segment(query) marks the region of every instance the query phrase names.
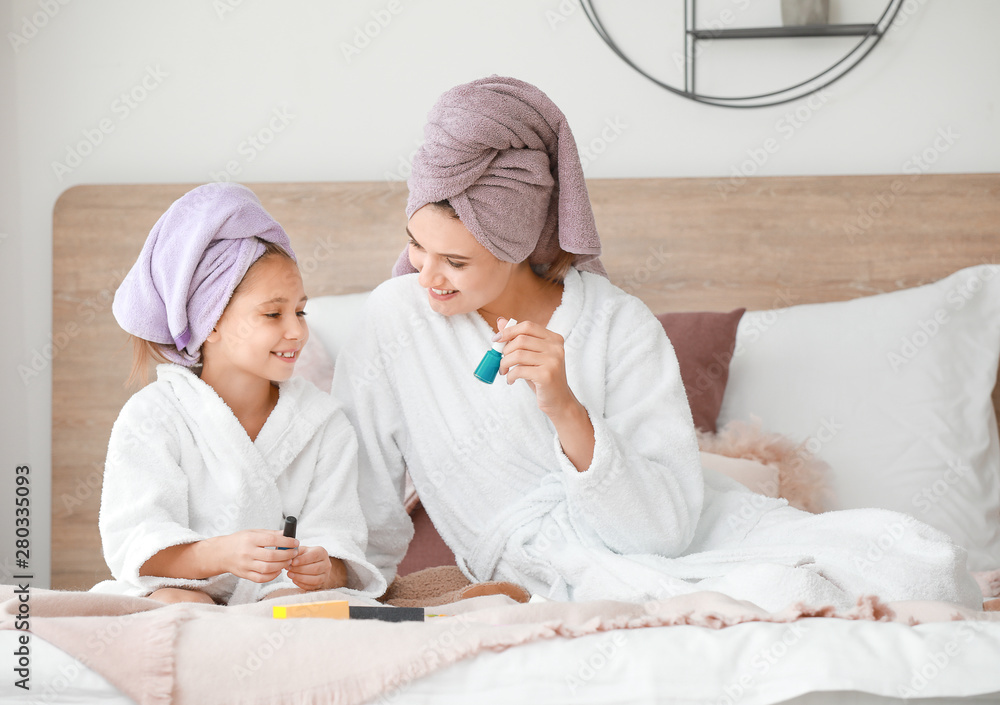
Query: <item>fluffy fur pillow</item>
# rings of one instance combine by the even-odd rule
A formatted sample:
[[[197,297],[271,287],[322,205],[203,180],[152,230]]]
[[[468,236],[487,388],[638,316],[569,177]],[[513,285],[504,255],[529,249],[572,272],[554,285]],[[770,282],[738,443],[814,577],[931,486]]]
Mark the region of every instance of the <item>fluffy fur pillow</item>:
[[[822,512],[832,496],[827,483],[828,465],[811,454],[802,442],[797,445],[781,434],[763,432],[758,419],[752,422],[732,421],[716,433],[698,432],[699,446],[702,451],[730,457],[755,460],[777,470],[778,484],[777,496],[784,498],[793,506],[812,513]]]

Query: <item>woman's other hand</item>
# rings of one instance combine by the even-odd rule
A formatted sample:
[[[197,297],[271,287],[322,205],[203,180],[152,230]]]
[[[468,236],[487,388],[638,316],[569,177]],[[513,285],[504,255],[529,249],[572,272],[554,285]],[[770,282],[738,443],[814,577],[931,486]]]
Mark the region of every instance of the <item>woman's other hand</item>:
[[[587,411],[570,389],[566,374],[564,340],[561,335],[530,321],[522,321],[506,329],[507,319],[501,317],[498,321],[499,341],[505,342],[499,373],[506,376],[508,385],[523,378],[535,393],[539,409],[549,417],[556,429],[564,452],[579,472],[586,471],[592,462],[594,447],[594,430]]]

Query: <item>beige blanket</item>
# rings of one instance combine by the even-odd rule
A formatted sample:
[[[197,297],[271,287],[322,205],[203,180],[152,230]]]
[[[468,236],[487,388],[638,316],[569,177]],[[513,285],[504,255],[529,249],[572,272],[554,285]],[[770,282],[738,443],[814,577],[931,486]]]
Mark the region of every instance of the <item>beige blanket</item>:
[[[612,629],[631,629],[687,624],[717,629],[749,621],[786,622],[812,617],[918,623],[959,619],[1000,621],[1000,613],[971,611],[948,603],[918,602],[883,604],[873,597],[863,598],[853,610],[839,613],[831,608],[794,606],[775,614],[716,593],[703,592],[645,604],[606,602],[517,604],[504,595],[477,597],[427,611],[452,615],[405,623],[316,619],[272,620],[270,607],[278,601],[231,607],[200,605],[163,605],[145,598],[40,590],[30,590],[30,631],[91,667],[139,704],[231,703],[253,701],[273,703],[360,703],[403,686],[408,682],[486,649],[499,650],[541,639],[570,638]],[[0,628],[13,630],[20,603],[11,586],[0,586]],[[332,591],[279,599],[283,603],[347,598],[353,604],[378,604]]]

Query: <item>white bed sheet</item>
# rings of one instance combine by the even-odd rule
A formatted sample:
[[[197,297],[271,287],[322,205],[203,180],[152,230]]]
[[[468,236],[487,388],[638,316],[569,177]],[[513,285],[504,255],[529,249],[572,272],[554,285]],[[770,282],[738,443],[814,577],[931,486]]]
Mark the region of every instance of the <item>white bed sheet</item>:
[[[14,652],[18,647],[19,632],[12,630],[0,630],[0,670],[3,674],[3,680],[0,684],[0,703],[15,705],[25,704],[68,705],[99,703],[110,705],[134,705],[134,701],[125,696],[102,676],[56,647],[33,635],[30,640],[30,691],[14,686],[14,681],[18,679],[13,670],[15,659]]]
[[[786,702],[798,705],[825,705],[829,703],[898,703],[905,694],[925,704],[1000,701],[1000,623],[950,622],[915,626],[830,619],[807,619],[791,624],[750,623],[717,630],[686,626],[607,632],[578,638],[541,641],[495,653],[487,652],[394,690],[373,701],[387,705],[467,705],[473,695],[477,705],[524,703],[561,703],[581,705],[672,703],[706,705],[773,705]],[[32,638],[32,690],[29,694],[13,686],[13,655],[16,632],[0,631],[0,671],[5,675],[0,687],[0,701],[14,703],[131,703],[106,680],[59,650],[37,638]]]
[[[908,685],[911,697],[940,699],[940,703],[953,703],[964,697],[971,701],[1000,702],[1000,624],[940,623],[908,627],[902,625],[828,619],[808,619],[790,624],[749,623],[720,630],[681,626],[599,634],[559,643],[536,642],[498,654],[483,655],[401,688],[399,699],[388,697],[383,701],[411,705],[457,705],[474,692],[478,703],[577,703],[581,705],[617,703],[649,703],[770,705],[776,703],[902,702],[900,685]]]

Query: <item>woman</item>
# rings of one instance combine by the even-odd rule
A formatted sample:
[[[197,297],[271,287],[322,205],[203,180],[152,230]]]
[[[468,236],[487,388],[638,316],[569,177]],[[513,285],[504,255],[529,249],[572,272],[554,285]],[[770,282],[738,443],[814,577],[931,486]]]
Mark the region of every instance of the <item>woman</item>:
[[[364,330],[339,357],[334,386],[359,434],[360,491],[370,531],[368,557],[391,580],[413,532],[401,503],[404,471],[408,469],[427,512],[472,581],[507,580],[551,599],[645,600],[701,590],[714,590],[776,610],[794,601],[850,606],[860,594],[877,593],[885,599],[940,599],[980,607],[979,588],[965,570],[965,553],[939,532],[890,511],[858,510],[814,516],[751,493],[735,482],[701,468],[695,432],[673,349],[646,305],[609,283],[598,257],[601,250],[576,147],[564,115],[539,89],[520,81],[493,76],[446,91],[430,113],[425,142],[414,159],[407,209],[409,243],[388,280],[370,296]],[[485,385],[471,374],[492,340],[505,344],[496,385]],[[894,537],[892,548],[871,562],[864,550],[884,532]]]

